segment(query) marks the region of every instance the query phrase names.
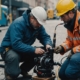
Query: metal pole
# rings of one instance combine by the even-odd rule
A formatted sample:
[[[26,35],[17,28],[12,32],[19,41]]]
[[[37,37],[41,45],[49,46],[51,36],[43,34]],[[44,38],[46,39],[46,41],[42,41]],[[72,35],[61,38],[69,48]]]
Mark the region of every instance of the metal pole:
[[[12,23],[12,10],[11,12],[12,5],[11,7],[12,3],[11,5],[11,0],[9,0],[9,12],[10,10],[9,15],[10,19],[10,23]]]
[[[0,21],[1,19],[1,12],[2,14],[1,7],[1,0],[0,1]]]
[[[9,0],[9,8],[11,14],[11,0]]]

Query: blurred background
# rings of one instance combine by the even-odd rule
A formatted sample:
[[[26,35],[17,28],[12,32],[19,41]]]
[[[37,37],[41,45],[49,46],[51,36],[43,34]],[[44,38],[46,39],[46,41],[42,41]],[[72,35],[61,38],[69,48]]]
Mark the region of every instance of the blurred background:
[[[53,40],[53,33],[55,29],[55,26],[60,23],[62,23],[62,22],[58,16],[56,16],[56,5],[58,0],[0,0],[0,44],[3,39],[6,32],[9,27],[9,26],[17,17],[21,16],[24,11],[30,8],[31,9],[37,6],[41,6],[46,10],[47,14],[47,24],[44,25],[48,34],[50,35],[52,40]],[[64,28],[62,24],[61,26],[59,26],[56,33],[57,35],[56,40],[56,44],[57,46],[61,44],[66,38],[67,34],[66,32],[67,32],[65,28]],[[59,54],[58,55],[54,54],[54,61],[59,62],[60,62],[60,61],[64,56],[68,55],[67,53],[63,56]],[[4,69],[0,68],[0,80],[4,80]],[[76,4],[77,6],[76,7],[80,12],[80,0],[74,0],[74,1]],[[41,45],[38,40],[34,43],[33,47],[34,46],[39,46]],[[0,62],[0,64],[3,64],[3,62]],[[32,72],[29,73],[32,74],[33,70]]]
[[[17,17],[21,16],[23,12],[29,8],[32,9],[34,7],[38,6],[42,6],[47,12],[47,20],[49,20],[53,19],[51,20],[56,19],[60,19],[58,18],[60,17],[56,16],[56,4],[58,0],[0,0],[0,26],[6,26],[11,23],[13,22],[11,21],[14,21]],[[75,4],[76,2],[77,7],[76,7],[79,11],[80,9],[80,0],[74,0]]]

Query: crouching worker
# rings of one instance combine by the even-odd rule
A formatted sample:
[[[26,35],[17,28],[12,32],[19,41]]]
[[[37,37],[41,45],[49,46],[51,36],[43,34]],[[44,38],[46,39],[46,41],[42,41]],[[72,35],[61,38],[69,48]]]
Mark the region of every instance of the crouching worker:
[[[78,80],[76,79],[80,78],[80,13],[79,11],[75,9],[76,5],[73,1],[74,0],[59,0],[56,7],[57,11],[57,15],[60,16],[61,20],[64,22],[64,26],[67,30],[67,33],[68,35],[65,42],[64,43],[60,45],[55,48],[55,53],[59,53],[63,55],[64,53],[70,50],[71,50],[71,51],[68,57],[63,63],[59,72],[59,76],[61,79],[62,80]]]
[[[45,52],[46,51],[42,48],[37,47],[39,48],[37,48],[32,46],[32,45],[35,41],[37,39],[41,42],[43,46],[44,44],[45,49],[51,48],[52,44],[50,37],[46,32],[43,26],[44,22],[45,23],[47,16],[46,11],[41,7],[38,6],[36,7],[31,10],[30,9],[24,12],[23,15],[15,20],[14,21],[10,26],[7,31],[4,38],[3,39],[1,45],[2,49],[3,47],[5,51],[5,54],[3,50],[2,57],[5,61],[5,72],[6,80],[15,80],[15,78],[17,78],[19,74],[21,74],[25,77],[29,76],[28,75],[27,72],[28,72],[33,68],[35,64],[34,59],[34,57],[40,54],[44,54]],[[19,66],[20,61],[24,62]]]

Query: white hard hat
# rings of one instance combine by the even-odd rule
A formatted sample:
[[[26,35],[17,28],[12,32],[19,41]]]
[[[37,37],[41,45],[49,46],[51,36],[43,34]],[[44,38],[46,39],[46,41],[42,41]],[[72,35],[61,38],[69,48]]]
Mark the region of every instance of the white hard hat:
[[[34,8],[31,10],[31,12],[33,15],[42,26],[46,21],[47,17],[47,14],[43,7],[38,6]]]

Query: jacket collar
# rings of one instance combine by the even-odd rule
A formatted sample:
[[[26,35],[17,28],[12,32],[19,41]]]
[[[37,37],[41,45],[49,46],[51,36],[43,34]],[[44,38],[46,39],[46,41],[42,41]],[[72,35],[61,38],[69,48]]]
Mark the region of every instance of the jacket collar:
[[[78,11],[77,11],[75,23],[74,27],[73,34],[77,31],[80,31],[80,24],[78,22],[80,18],[80,12]]]
[[[25,10],[22,15],[25,20],[26,24],[26,26],[30,26],[29,21],[29,14],[31,11],[29,8],[26,12]]]

